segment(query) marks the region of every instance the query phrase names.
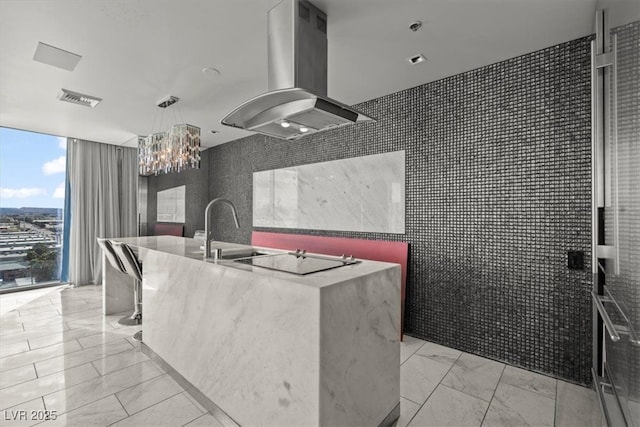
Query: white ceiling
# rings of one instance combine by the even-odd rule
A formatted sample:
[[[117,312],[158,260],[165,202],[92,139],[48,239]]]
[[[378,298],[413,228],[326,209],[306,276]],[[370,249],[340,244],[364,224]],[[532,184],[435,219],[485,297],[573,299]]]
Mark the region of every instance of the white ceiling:
[[[239,104],[267,90],[266,13],[278,0],[0,0],[0,126],[116,144],[135,145],[136,138],[174,123],[184,121],[202,128],[203,146],[209,147],[251,134],[220,125],[219,120]],[[591,33],[596,0],[311,0],[328,14],[329,68],[328,96],[347,104],[354,104],[583,36]],[[33,55],[39,41],[79,54],[83,57],[73,72],[33,61]],[[62,88],[100,97],[104,100],[94,109],[57,101],[57,96]],[[178,105],[165,110],[162,127],[159,123],[162,115],[155,103],[168,94],[182,98]],[[423,53],[429,60],[413,67],[405,59],[417,53]],[[407,27],[416,19],[425,23],[420,31],[413,32]],[[222,73],[218,76],[202,73],[203,67],[215,67]],[[212,136],[211,128],[221,132]]]

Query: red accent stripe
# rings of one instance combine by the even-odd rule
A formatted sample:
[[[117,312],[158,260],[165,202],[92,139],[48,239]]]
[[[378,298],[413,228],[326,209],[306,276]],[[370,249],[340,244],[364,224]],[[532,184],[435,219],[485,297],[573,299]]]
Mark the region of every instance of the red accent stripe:
[[[182,237],[184,232],[184,224],[159,223],[155,223],[154,226],[154,236],[163,235],[169,235]]]
[[[346,238],[264,232],[253,230],[251,244],[255,246],[268,247],[289,250],[304,249],[312,253],[316,253],[339,256],[343,255],[352,255],[357,258],[401,264],[401,340],[403,335],[404,323],[405,294],[408,258],[408,243],[387,241]]]

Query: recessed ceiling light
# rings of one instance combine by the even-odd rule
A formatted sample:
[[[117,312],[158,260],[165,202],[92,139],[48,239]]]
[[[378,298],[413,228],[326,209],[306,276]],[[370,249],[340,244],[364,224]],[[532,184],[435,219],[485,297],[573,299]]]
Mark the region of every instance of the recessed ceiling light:
[[[282,121],[280,124],[283,128],[287,128],[290,127],[290,123],[286,121]]]
[[[302,126],[299,128],[300,132],[305,133],[309,131],[310,130],[306,127]]]
[[[59,100],[76,104],[93,108],[103,99],[92,96],[83,94],[65,89],[61,89],[61,91],[58,97]]]
[[[421,54],[417,54],[408,58],[407,59],[407,60],[410,64],[415,65],[420,63],[426,61],[427,58],[423,55]]]
[[[53,46],[40,42],[39,42],[33,58],[36,61],[40,62],[60,68],[70,71],[73,71],[79,61],[82,57],[79,55]]]
[[[209,132],[212,134],[216,134],[220,133],[220,131],[213,129],[212,128]]]

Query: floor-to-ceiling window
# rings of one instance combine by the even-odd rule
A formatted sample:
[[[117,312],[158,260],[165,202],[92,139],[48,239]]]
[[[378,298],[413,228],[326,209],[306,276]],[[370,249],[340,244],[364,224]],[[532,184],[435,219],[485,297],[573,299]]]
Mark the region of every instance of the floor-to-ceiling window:
[[[60,283],[64,219],[66,156],[66,138],[0,127],[0,293]]]

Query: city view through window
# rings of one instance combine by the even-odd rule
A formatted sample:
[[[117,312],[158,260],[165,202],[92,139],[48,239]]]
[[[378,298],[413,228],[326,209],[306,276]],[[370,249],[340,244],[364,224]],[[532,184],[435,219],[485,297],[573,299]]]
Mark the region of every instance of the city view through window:
[[[10,290],[26,289],[60,281],[61,269],[66,160],[66,138],[4,128],[0,128],[0,292]]]

